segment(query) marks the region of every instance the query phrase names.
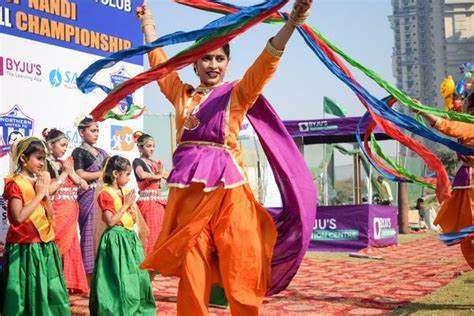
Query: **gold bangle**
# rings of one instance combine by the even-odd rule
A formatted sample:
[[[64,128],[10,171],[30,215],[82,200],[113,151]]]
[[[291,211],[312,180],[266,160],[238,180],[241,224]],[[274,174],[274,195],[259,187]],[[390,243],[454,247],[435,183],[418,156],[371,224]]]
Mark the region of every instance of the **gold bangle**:
[[[309,10],[299,15],[297,15],[296,11],[293,9],[288,19],[289,23],[296,27],[300,26],[304,24],[309,15]]]
[[[269,54],[275,57],[279,57],[278,58],[282,56],[284,52],[284,50],[279,50],[274,47],[271,43],[271,38],[267,43],[265,49]]]
[[[139,16],[139,18],[142,29],[146,26],[148,25],[152,25],[156,30],[156,26],[153,15],[150,13],[146,13],[146,14]]]

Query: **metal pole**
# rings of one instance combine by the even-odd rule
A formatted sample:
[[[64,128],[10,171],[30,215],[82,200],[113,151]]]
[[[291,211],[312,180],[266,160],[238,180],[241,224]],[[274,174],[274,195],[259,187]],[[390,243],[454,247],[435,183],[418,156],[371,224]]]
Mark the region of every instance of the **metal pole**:
[[[355,153],[354,156],[354,204],[361,204],[361,190],[360,171],[360,158],[358,153]]]
[[[410,233],[409,223],[408,218],[408,188],[406,183],[403,183],[399,182],[398,185],[398,215],[399,233],[403,234],[407,234]]]

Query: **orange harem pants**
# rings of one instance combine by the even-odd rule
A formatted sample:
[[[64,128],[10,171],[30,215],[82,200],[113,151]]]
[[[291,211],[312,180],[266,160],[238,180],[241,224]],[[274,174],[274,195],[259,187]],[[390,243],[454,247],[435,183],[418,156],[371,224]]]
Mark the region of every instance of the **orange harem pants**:
[[[177,305],[178,315],[207,315],[211,284],[219,283],[223,286],[230,305],[232,315],[257,315],[265,293],[271,284],[271,261],[277,234],[272,218],[268,213],[255,199],[249,187],[244,185],[229,189],[219,188],[210,192],[203,192],[203,184],[193,183],[187,188],[171,188],[165,214],[163,228],[152,253],[146,257],[140,268],[152,268],[167,276],[180,276]]]
[[[463,189],[453,189],[451,197],[442,204],[434,223],[440,225],[444,233],[455,232],[467,227],[474,225],[474,187]],[[474,269],[474,243],[470,240],[465,240],[460,243],[463,255],[468,264]]]

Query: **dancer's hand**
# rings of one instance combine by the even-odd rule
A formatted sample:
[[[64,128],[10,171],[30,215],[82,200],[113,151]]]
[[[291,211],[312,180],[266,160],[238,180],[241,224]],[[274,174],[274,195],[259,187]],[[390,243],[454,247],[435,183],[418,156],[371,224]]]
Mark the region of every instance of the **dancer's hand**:
[[[312,0],[296,0],[294,5],[294,9],[298,15],[301,15],[309,11],[312,5]]]
[[[72,156],[69,156],[64,163],[64,170],[68,173],[66,174],[70,175],[74,173],[74,161]]]
[[[142,4],[136,8],[136,14],[138,18],[139,18],[144,15],[149,13],[150,15],[151,13],[147,6],[147,0],[144,0]]]
[[[158,38],[156,32],[156,27],[153,15],[147,6],[147,0],[144,0],[141,6],[140,6],[136,8],[136,12],[137,16],[140,21],[141,28],[144,35],[145,35],[145,39],[147,43],[148,43],[152,42]]]
[[[35,191],[38,196],[42,199],[47,195],[47,189],[49,182],[47,184],[43,173],[39,173],[37,177],[37,180],[35,184]]]
[[[131,207],[135,201],[136,197],[136,195],[135,190],[131,190],[128,194],[125,195],[124,202],[124,207],[125,205],[127,209]]]

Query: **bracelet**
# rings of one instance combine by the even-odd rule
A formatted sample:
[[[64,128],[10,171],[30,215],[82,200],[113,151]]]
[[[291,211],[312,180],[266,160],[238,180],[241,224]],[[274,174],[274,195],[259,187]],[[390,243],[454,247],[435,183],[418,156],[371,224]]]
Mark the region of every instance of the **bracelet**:
[[[60,186],[62,186],[64,183],[64,181],[62,180],[57,180],[56,183]]]
[[[290,24],[296,27],[303,25],[308,17],[309,17],[309,10],[305,12],[300,15],[297,15],[297,12],[293,9],[288,20]]]
[[[274,47],[271,43],[272,38],[267,43],[265,49],[271,55],[278,58],[282,56],[284,52],[284,50],[279,50]]]
[[[140,16],[139,17],[140,22],[142,30],[145,26],[149,25],[152,25],[156,30],[156,27],[153,15],[152,15],[149,11],[144,14]]]

